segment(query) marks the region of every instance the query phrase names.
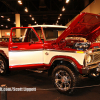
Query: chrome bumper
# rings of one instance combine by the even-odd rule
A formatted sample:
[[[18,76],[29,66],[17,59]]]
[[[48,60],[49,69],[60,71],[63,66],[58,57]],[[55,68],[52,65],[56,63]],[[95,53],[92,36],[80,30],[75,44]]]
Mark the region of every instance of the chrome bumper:
[[[94,72],[100,72],[100,63],[93,65],[86,66],[88,67],[83,67],[82,70],[82,74],[88,75],[89,73]]]

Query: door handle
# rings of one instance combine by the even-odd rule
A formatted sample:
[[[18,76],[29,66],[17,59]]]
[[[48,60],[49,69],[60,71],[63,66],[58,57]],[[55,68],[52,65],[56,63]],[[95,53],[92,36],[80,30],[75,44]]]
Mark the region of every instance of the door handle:
[[[11,48],[18,48],[18,46],[14,46]]]

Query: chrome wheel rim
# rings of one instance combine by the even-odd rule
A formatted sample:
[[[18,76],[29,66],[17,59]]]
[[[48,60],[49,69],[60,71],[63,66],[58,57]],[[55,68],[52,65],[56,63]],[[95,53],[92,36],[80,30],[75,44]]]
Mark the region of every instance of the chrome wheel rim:
[[[0,62],[0,73],[4,73],[4,63],[1,59]]]
[[[68,91],[71,87],[71,78],[69,74],[64,70],[60,70],[56,72],[55,77],[55,84],[57,88],[64,91]]]

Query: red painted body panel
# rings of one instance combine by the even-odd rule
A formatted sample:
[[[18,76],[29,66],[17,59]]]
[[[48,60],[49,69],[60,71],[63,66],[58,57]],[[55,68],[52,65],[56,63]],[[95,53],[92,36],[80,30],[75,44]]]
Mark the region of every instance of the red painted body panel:
[[[100,32],[100,15],[88,13],[81,13],[69,26],[59,37],[58,39],[57,37],[56,43],[60,42],[62,39],[66,39],[64,38],[68,36],[71,37],[83,37],[92,42],[94,42],[97,36],[98,37],[100,34],[99,30]]]
[[[21,50],[36,50],[43,49],[43,43],[38,43],[38,42],[34,44],[30,44],[30,42],[25,42],[21,43],[11,43],[10,46],[9,51],[14,51],[18,50],[16,51]],[[12,48],[15,46],[16,47],[17,45],[17,48]]]
[[[100,43],[91,43],[90,47],[88,48],[91,49],[92,49],[96,47],[100,48]]]
[[[0,42],[0,47],[8,47],[9,42]]]
[[[73,62],[74,62],[75,65],[78,69],[81,74],[82,74],[82,69],[81,71],[82,67],[85,67],[81,65],[73,58],[68,56],[54,56],[51,60],[49,64],[49,66],[51,66],[53,62],[57,59],[58,59],[58,58],[63,60],[64,59],[69,60]]]
[[[22,50],[31,50],[35,49],[33,50],[39,49],[43,49],[43,43],[40,38],[36,32],[33,27],[14,27],[11,29],[11,34],[13,29],[17,29],[21,28],[19,29],[23,28],[21,29],[28,28],[34,29],[33,30],[38,38],[39,41],[32,44],[29,42],[15,43],[12,42],[12,33],[11,35],[10,33],[9,46],[9,51]],[[12,48],[15,46],[17,46],[17,48]]]
[[[43,64],[33,64],[29,65],[22,65],[10,66],[9,67],[10,70],[17,70],[30,69],[34,69],[41,68],[45,68],[45,65]]]

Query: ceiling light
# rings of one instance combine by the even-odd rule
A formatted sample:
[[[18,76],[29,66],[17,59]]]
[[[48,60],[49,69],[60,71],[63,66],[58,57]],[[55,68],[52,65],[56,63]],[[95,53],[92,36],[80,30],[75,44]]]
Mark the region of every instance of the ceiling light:
[[[22,5],[22,2],[19,4]]]
[[[3,27],[5,25],[0,25]]]
[[[10,18],[8,18],[7,21],[10,21]]]
[[[59,15],[62,16],[62,14]]]
[[[21,0],[18,0],[18,3],[21,3]]]
[[[8,26],[5,27],[8,28]]]
[[[63,5],[62,11],[65,11],[65,7]]]
[[[60,17],[57,18],[60,19]]]
[[[67,1],[64,3],[69,3],[69,0],[65,0]]]
[[[32,17],[32,15],[29,15],[29,17]]]
[[[37,23],[36,20],[35,23]]]
[[[1,16],[1,18],[4,18],[4,16]]]
[[[22,0],[18,0],[18,2],[21,6],[22,4]]]
[[[28,8],[26,6],[25,8],[25,12],[28,12]]]
[[[34,20],[34,17],[32,17],[32,20]]]

